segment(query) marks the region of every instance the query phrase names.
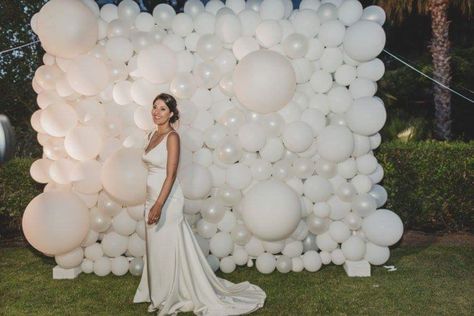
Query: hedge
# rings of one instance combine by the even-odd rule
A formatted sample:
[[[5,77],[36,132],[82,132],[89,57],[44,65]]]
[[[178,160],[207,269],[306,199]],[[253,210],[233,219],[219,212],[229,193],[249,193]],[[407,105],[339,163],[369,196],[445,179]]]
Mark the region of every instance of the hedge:
[[[431,232],[474,231],[474,143],[429,141],[411,142],[406,143],[396,141],[383,143],[374,153],[384,170],[384,177],[381,183],[388,192],[388,201],[384,207],[397,213],[402,219],[406,229],[410,229]],[[0,167],[0,237],[14,233],[18,234],[21,229],[21,215],[28,204],[34,197],[42,192],[43,184],[38,184],[30,177],[29,170],[34,158],[16,158]]]
[[[0,167],[0,237],[13,234],[18,234],[21,229],[21,219],[23,212],[31,200],[36,196],[42,192],[44,185],[36,182],[30,177],[30,166],[37,159],[29,158],[15,158]]]
[[[375,155],[384,170],[384,177],[381,184],[388,191],[388,201],[384,207],[392,210],[398,214],[402,219],[406,228],[430,232],[437,231],[474,231],[474,142],[448,142],[432,141],[406,142],[395,141],[384,143],[375,151]]]

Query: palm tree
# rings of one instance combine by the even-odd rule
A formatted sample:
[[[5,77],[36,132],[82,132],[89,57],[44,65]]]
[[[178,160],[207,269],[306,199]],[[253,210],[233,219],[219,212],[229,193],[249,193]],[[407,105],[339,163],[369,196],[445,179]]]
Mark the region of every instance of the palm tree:
[[[450,47],[449,32],[448,7],[456,7],[465,15],[470,16],[474,5],[473,0],[375,0],[375,2],[383,8],[389,18],[397,22],[401,22],[405,15],[410,14],[415,11],[421,14],[430,14],[431,19],[432,37],[429,47],[432,55],[433,65],[433,77],[437,80],[449,88],[451,81]],[[443,140],[447,140],[451,139],[451,95],[450,91],[437,84],[434,84],[435,124],[435,133],[437,137]]]

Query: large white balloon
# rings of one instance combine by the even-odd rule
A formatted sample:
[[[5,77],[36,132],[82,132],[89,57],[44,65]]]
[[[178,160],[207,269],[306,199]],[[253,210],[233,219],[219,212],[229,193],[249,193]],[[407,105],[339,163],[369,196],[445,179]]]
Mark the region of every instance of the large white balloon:
[[[63,254],[68,252],[79,246],[88,233],[89,229],[89,213],[87,207],[84,203],[78,196],[71,192],[61,191],[48,191],[40,194],[31,201],[26,208],[22,218],[22,227],[26,238],[31,245],[40,251],[50,255]]]
[[[346,53],[354,60],[362,62],[368,61],[378,56],[383,49],[386,39],[385,33],[381,26],[378,23],[370,21],[358,21],[350,26],[347,30],[344,38],[343,47]]]
[[[95,15],[85,4],[80,1],[74,0],[51,0],[43,6],[38,15],[36,21],[36,29],[42,45],[47,52],[53,55],[64,58],[72,58],[87,52],[94,47],[98,39],[98,23]]]
[[[279,240],[288,237],[294,230],[300,221],[301,213],[301,206],[299,198],[296,194],[289,186],[282,182],[277,180],[269,180],[259,183],[252,187],[243,198],[239,207],[240,212],[246,225],[254,235],[264,240],[273,241]]]
[[[251,53],[244,57],[238,64],[233,74],[234,90],[237,97],[242,104],[250,110],[260,113],[268,113],[276,111],[280,109],[288,103],[293,96],[296,86],[296,78],[295,73],[291,65],[287,59],[276,52],[264,50],[260,50]]]

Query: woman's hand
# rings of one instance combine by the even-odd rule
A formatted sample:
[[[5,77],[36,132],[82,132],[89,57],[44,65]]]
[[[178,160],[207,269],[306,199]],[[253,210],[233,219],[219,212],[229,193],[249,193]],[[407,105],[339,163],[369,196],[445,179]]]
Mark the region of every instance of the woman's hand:
[[[158,204],[154,204],[149,213],[147,223],[150,225],[158,222],[161,215],[162,207],[162,205]]]

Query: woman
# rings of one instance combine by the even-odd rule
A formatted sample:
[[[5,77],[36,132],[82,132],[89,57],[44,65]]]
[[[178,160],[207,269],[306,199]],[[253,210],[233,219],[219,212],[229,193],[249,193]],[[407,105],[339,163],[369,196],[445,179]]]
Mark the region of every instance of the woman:
[[[259,287],[247,281],[235,284],[216,276],[207,261],[183,213],[184,196],[178,181],[176,181],[180,150],[180,137],[171,125],[179,119],[176,101],[171,95],[162,93],[153,100],[152,118],[157,128],[152,134],[147,136],[147,140],[142,158],[148,166],[147,197],[145,205],[146,249],[144,269],[141,280],[133,300],[134,303],[151,302],[148,308],[149,313],[158,310],[160,315],[175,314],[179,312],[192,311],[198,315],[238,315],[250,313],[263,306],[266,296],[265,292]]]

